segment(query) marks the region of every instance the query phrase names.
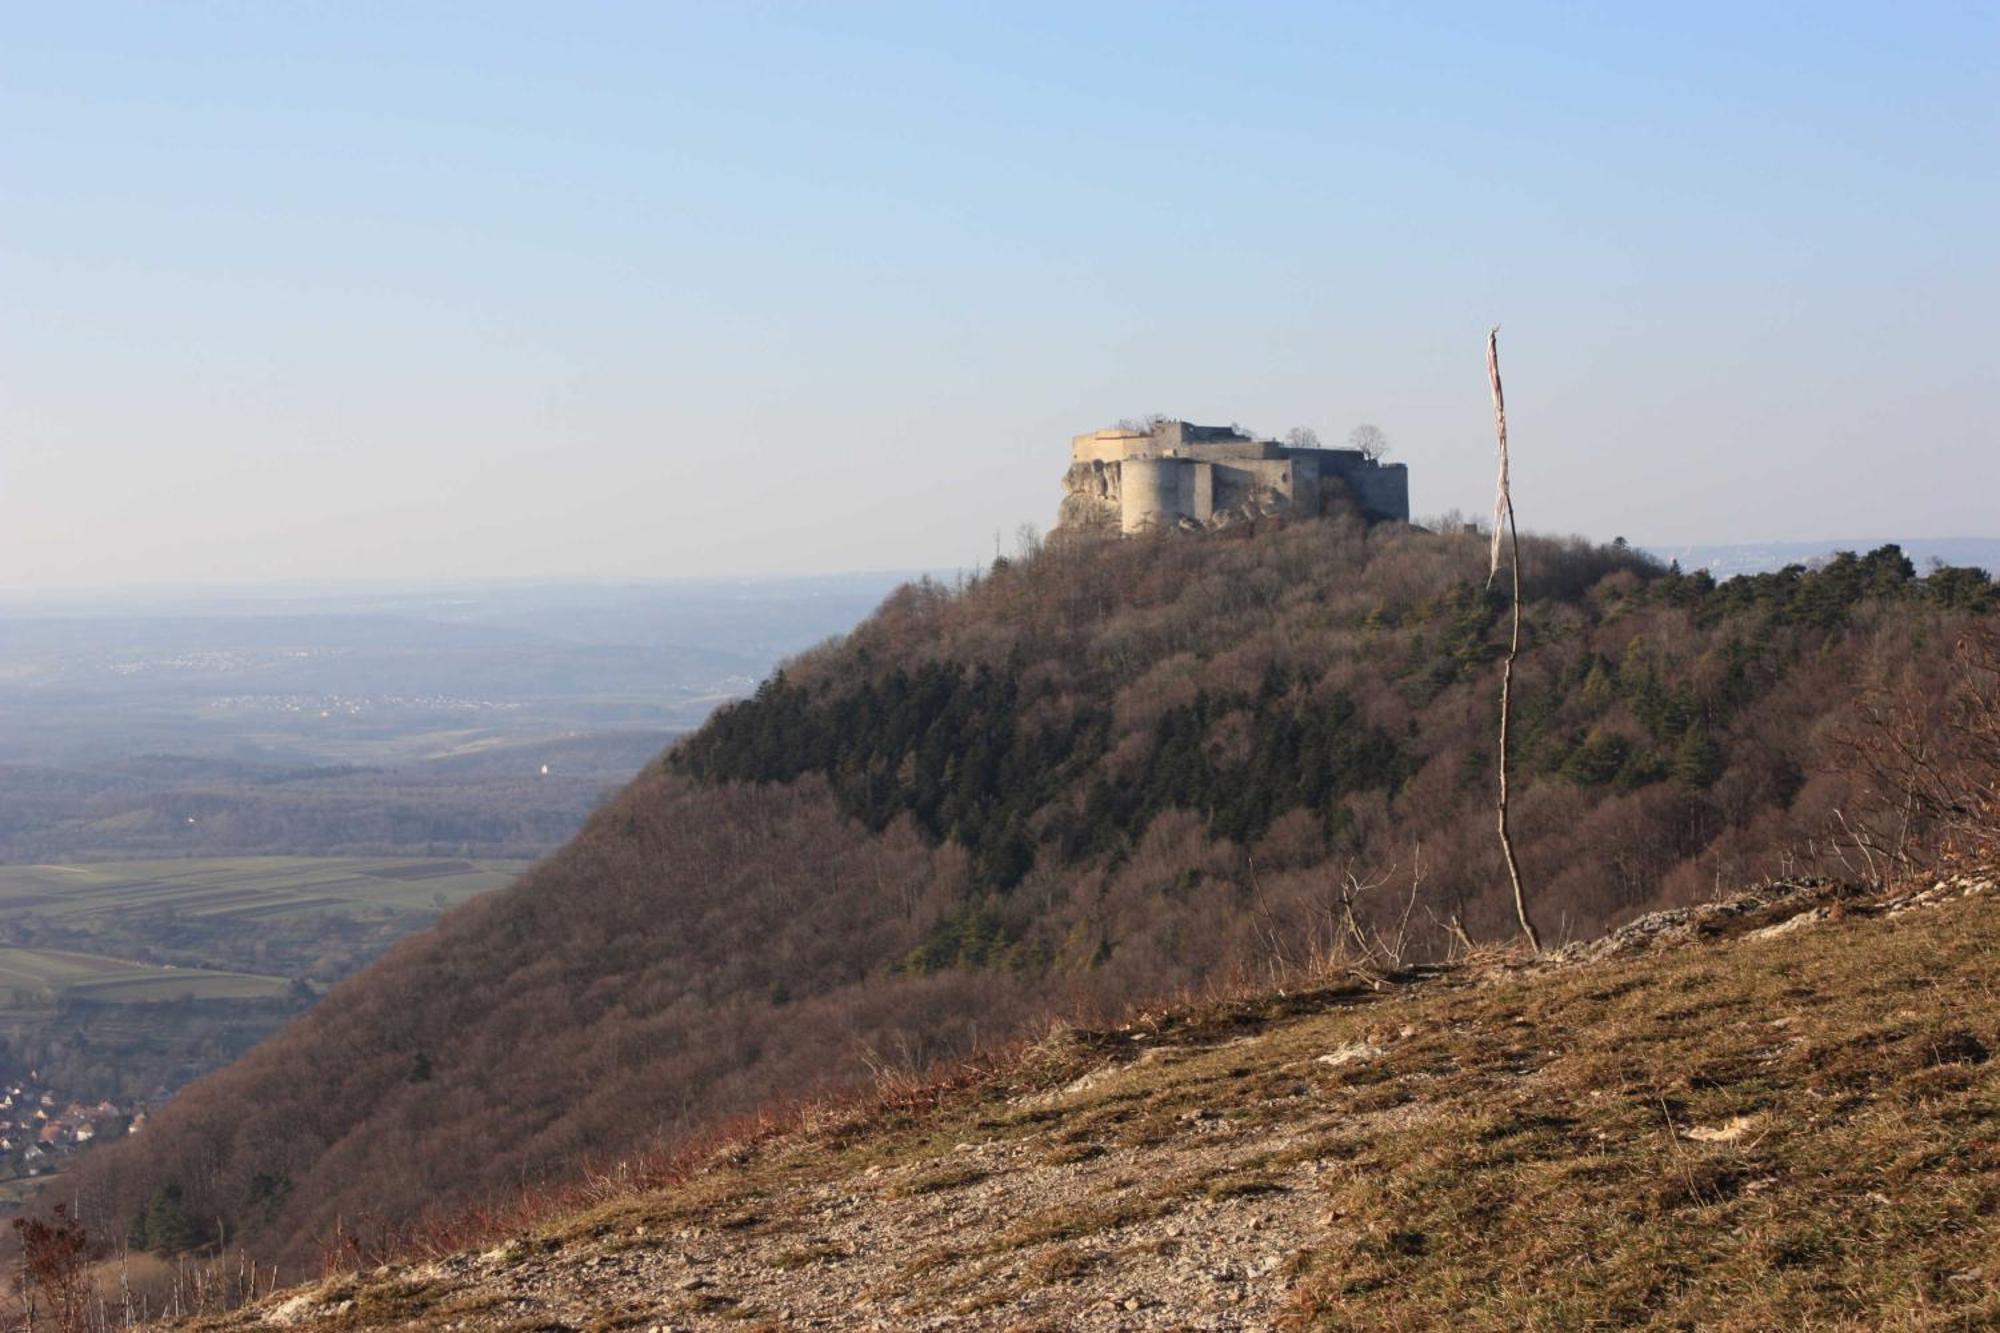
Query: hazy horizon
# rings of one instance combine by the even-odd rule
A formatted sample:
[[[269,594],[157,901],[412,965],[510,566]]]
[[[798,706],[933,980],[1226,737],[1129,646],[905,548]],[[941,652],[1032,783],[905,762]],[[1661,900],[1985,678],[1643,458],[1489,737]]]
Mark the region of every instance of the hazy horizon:
[[[8,6],[0,100],[0,589],[70,591],[319,582],[709,578],[969,567],[1054,515],[1069,435],[1152,410],[1275,433],[1304,424],[1335,444],[1362,421],[1387,432],[1419,513],[1487,509],[1492,447],[1481,356],[1486,326],[1501,322],[1521,523],[1654,547],[1839,540],[1842,533],[1992,537],[2000,451],[1983,335],[2000,291],[1993,68],[2000,14],[1827,6],[1580,14],[1554,6],[1430,11],[1267,4],[1226,10],[1020,6],[981,15],[913,6],[492,8],[467,21],[443,11]]]
[[[767,591],[787,585],[892,587],[896,583],[927,577],[944,581],[984,573],[984,562],[967,562],[953,567],[727,572],[700,575],[538,574],[433,577],[417,574],[345,579],[337,577],[25,586],[0,583],[0,606],[18,612],[48,611],[131,614],[143,606],[146,614],[217,613],[223,608],[258,608],[266,603],[286,606],[285,614],[377,598],[395,600],[473,593],[526,593],[538,591],[749,590]],[[1713,543],[1664,542],[1626,539],[1628,544],[1665,562],[1676,561],[1687,569],[1708,568],[1719,577],[1775,570],[1792,563],[1814,564],[1842,551],[1863,554],[1887,544],[1900,545],[1921,573],[1930,560],[2000,572],[2000,537],[1967,536],[1917,537],[1879,534],[1871,536]],[[1622,534],[1544,532],[1523,526],[1522,534],[1562,539],[1581,537],[1607,544]],[[1000,534],[1003,555],[1013,551],[1006,534]]]

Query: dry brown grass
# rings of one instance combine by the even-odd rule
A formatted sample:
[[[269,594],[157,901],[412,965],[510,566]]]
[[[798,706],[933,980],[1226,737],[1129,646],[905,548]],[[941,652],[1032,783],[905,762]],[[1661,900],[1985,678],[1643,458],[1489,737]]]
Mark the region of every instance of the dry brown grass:
[[[1989,1326],[2000,1319],[2000,1089],[1997,913],[1984,903],[1878,921],[1847,921],[1722,949],[1680,949],[1642,960],[1433,997],[1420,1038],[1394,1048],[1389,1077],[1436,1070],[1423,1098],[1431,1114],[1339,1162],[1328,1203],[1347,1221],[1345,1238],[1311,1255],[1295,1313],[1302,1327],[1570,1328],[1637,1322],[1747,1329],[1805,1325]]]
[[[1185,1244],[1214,1250],[1215,1237],[1274,1210],[1291,1221],[1243,1242],[1248,1258],[1278,1250],[1283,1263],[1258,1280],[1259,1320],[1296,1328],[1980,1328],[2000,1325],[2000,968],[2000,893],[1890,914],[1866,899],[1769,938],[1732,938],[1774,919],[1754,911],[1693,932],[1698,941],[1579,963],[1506,964],[1388,988],[1365,1004],[1341,993],[1226,999],[1158,1015],[1106,1037],[1067,1033],[973,1079],[748,1142],[674,1184],[606,1202],[536,1231],[548,1264],[579,1270],[632,1235],[692,1235],[765,1279],[696,1315],[708,1321],[806,1309],[832,1273],[861,1285],[890,1320],[946,1317],[995,1329],[1042,1317],[1086,1323],[1133,1291],[1135,1265],[1159,1278]],[[419,1321],[480,1307],[482,1279],[451,1293],[381,1279],[381,1308]],[[827,1198],[853,1199],[868,1229],[844,1235]],[[1161,1319],[1199,1322],[1212,1308],[1148,1304]],[[593,1280],[579,1278],[571,1321],[596,1298]]]

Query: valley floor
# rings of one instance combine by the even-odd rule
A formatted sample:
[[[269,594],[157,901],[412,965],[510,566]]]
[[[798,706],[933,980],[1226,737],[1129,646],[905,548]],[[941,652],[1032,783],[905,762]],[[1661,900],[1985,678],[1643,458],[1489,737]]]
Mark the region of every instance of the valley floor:
[[[2000,1318],[2000,893],[1989,878],[1963,877],[1902,897],[1862,898],[1828,887],[1773,888],[1726,904],[1651,917],[1607,940],[1549,957],[1173,1010],[1106,1033],[1058,1032],[997,1072],[733,1145],[680,1184],[601,1205],[486,1250],[332,1279],[198,1328],[682,1329],[687,1328],[1572,1328],[1609,1326],[1989,1328]]]

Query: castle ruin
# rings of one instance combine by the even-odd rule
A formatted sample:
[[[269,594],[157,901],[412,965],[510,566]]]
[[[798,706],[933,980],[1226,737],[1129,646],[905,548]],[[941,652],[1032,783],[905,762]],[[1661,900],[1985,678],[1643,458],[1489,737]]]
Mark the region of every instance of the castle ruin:
[[[1156,420],[1141,427],[1119,427],[1075,436],[1058,519],[1058,528],[1131,534],[1156,530],[1217,528],[1272,515],[1317,516],[1347,500],[1369,521],[1409,519],[1408,474],[1405,464],[1385,464],[1360,450],[1296,445],[1257,439],[1232,427],[1207,427],[1176,420]]]

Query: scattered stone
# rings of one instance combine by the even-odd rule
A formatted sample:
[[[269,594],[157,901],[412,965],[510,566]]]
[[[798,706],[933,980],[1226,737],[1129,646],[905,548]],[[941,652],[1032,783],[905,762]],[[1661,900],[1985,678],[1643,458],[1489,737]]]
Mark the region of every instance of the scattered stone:
[[[284,1300],[265,1315],[265,1322],[281,1327],[288,1327],[301,1322],[310,1316],[316,1303],[316,1296],[310,1292]]]
[[[1742,1138],[1757,1123],[1759,1116],[1733,1116],[1721,1125],[1712,1127],[1694,1126],[1683,1131],[1683,1137],[1700,1142],[1734,1142]]]
[[[1747,937],[1756,940],[1775,938],[1809,928],[1828,919],[1830,915],[1828,909],[1821,907],[1799,913],[1775,924],[1749,932]]]
[[[1332,1067],[1339,1067],[1353,1062],[1370,1060],[1378,1057],[1383,1053],[1380,1047],[1369,1043],[1358,1042],[1348,1044],[1317,1057],[1317,1062]]]

